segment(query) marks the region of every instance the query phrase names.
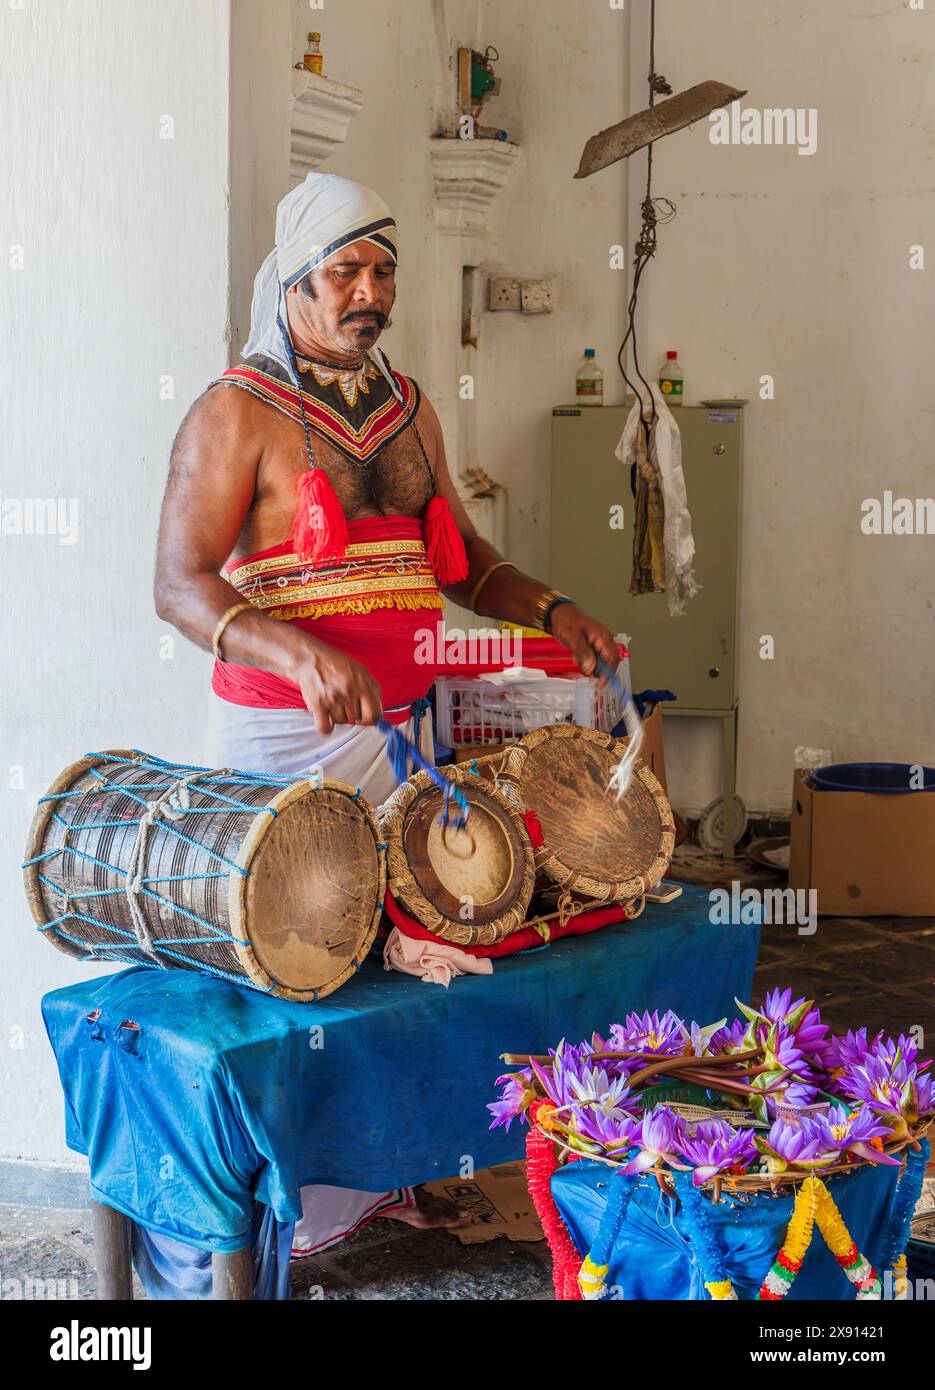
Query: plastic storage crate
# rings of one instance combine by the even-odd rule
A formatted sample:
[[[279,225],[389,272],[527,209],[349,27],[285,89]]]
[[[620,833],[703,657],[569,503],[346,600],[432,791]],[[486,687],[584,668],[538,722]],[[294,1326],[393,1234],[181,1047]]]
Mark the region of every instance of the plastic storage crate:
[[[454,749],[463,746],[485,746],[516,741],[536,728],[563,722],[610,732],[623,716],[617,700],[609,689],[601,687],[596,679],[577,673],[525,679],[497,685],[478,677],[437,677],[436,682],[436,737],[441,744]],[[624,658],[617,668],[625,687],[629,684],[628,660]]]

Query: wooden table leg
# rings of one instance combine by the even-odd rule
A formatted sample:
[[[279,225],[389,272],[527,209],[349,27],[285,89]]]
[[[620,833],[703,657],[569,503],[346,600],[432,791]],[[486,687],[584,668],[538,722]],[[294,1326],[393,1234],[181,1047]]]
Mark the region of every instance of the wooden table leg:
[[[213,1253],[211,1262],[212,1276],[212,1297],[216,1300],[252,1300],[254,1279],[252,1244],[231,1253]]]
[[[113,1208],[92,1199],[90,1205],[97,1277],[97,1298],[101,1300],[132,1301],[133,1295],[129,1218]]]

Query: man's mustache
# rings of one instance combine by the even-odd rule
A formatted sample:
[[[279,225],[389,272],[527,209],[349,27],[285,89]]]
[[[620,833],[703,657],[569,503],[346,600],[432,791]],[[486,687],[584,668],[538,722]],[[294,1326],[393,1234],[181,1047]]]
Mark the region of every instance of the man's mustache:
[[[388,320],[388,315],[377,309],[372,310],[354,311],[343,316],[340,322],[342,325],[354,322],[363,319],[374,319],[381,328],[385,326]]]

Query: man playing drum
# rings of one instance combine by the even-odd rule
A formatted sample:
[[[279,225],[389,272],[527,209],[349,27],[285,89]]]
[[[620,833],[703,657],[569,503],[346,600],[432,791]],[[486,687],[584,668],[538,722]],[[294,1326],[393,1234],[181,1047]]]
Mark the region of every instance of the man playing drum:
[[[614,666],[618,657],[611,633],[566,598],[511,566],[472,526],[449,475],[438,415],[414,381],[393,369],[377,345],[396,298],[397,229],[390,211],[373,191],[343,178],[313,172],[278,206],[275,247],[256,277],[250,335],[241,364],[225,373],[190,409],[175,440],[160,529],[155,592],[157,612],[199,646],[214,651],[212,765],[285,775],[317,771],[359,787],[373,805],[382,804],[397,783],[376,720],[382,716],[418,742],[420,708],[436,672],[416,659],[417,633],[442,606],[441,592],[474,612],[544,629],[572,651],[583,673],[594,672],[596,652]],[[416,1189],[383,1194],[319,1186],[305,1188],[292,1253],[316,1254],[379,1214],[422,1227],[458,1224],[456,1209]],[[431,749],[430,729],[424,728],[424,752]]]

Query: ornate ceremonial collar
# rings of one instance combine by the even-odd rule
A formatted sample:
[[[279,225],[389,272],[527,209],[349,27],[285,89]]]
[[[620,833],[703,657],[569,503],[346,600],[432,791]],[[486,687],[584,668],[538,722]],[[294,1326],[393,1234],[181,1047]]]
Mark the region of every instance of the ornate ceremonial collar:
[[[300,359],[301,394],[301,398],[284,366],[274,360],[258,354],[224,373],[219,382],[241,387],[301,422],[303,405],[309,426],[336,446],[351,459],[360,463],[368,462],[411,423],[421,401],[417,383],[389,368],[400,393],[398,398],[383,372],[368,358],[356,369],[342,369]]]
[[[297,362],[305,390],[315,394],[315,387],[309,388],[306,380],[309,373],[318,387],[326,388],[336,385],[340,391],[346,406],[352,410],[357,407],[360,393],[370,396],[369,383],[377,379],[384,380],[382,374],[372,362],[366,359],[358,366],[349,368],[326,364],[299,356]]]

